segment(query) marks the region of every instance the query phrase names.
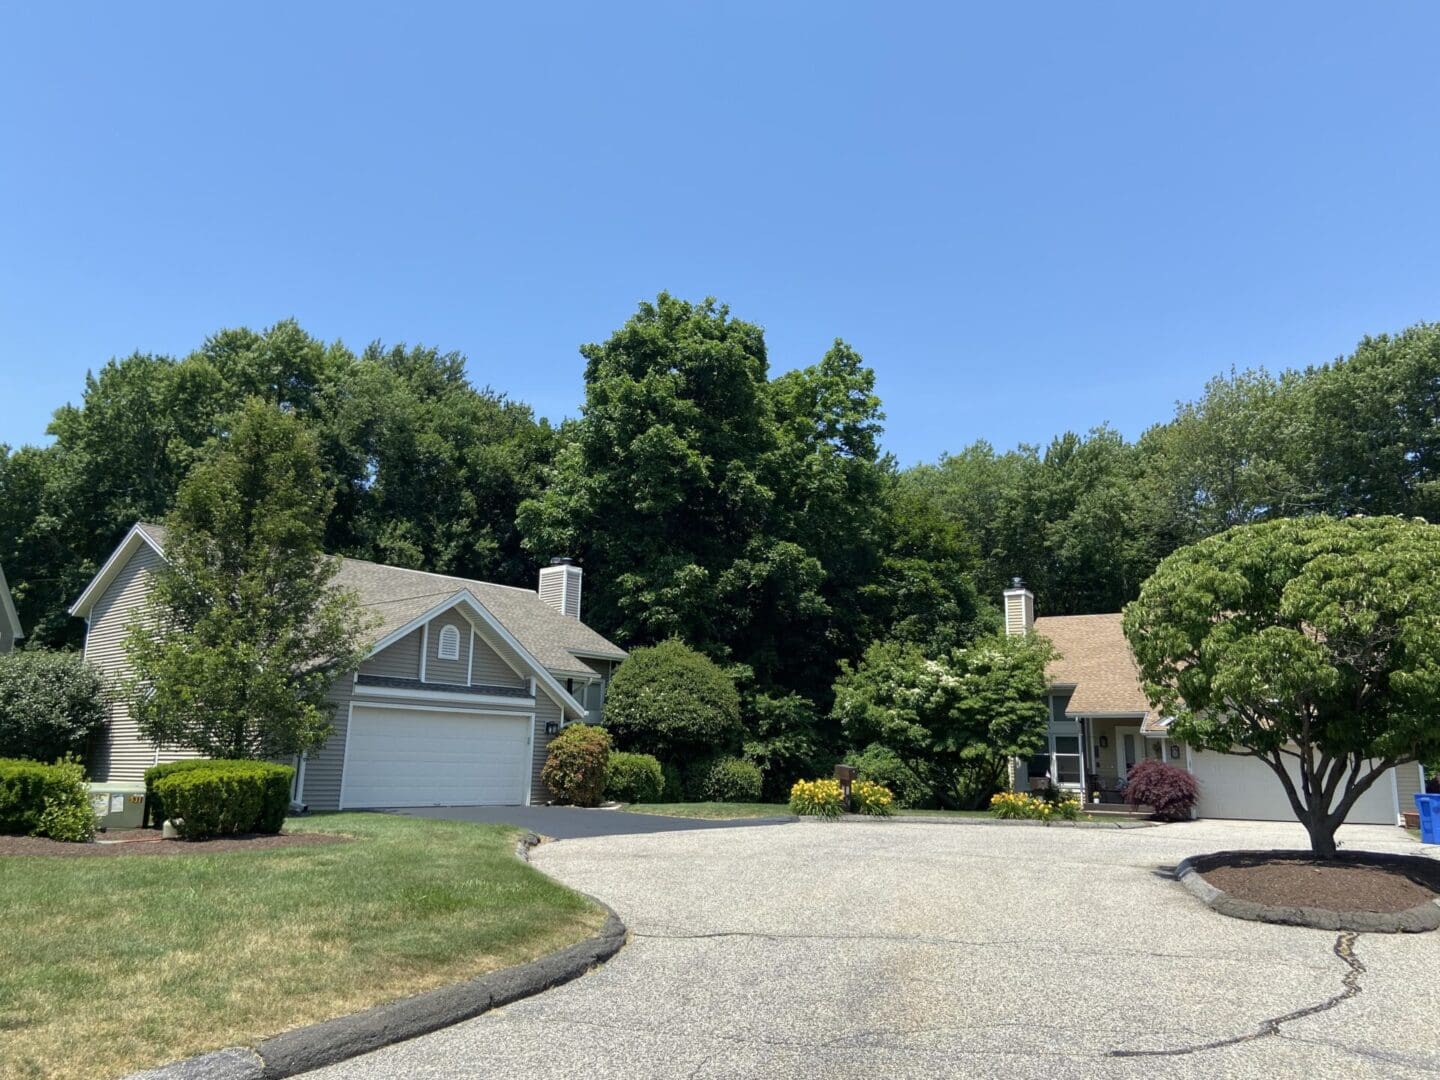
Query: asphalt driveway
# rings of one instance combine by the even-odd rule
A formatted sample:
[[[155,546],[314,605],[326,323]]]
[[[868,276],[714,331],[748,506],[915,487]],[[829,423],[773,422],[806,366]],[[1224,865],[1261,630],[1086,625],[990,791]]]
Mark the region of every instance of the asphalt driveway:
[[[411,816],[486,823],[507,824],[526,829],[540,836],[560,840],[744,827],[790,823],[795,821],[794,817],[782,816],[773,818],[740,820],[713,820],[667,817],[608,809],[591,809],[563,806],[485,806],[481,807],[422,807],[397,809],[389,812]]]
[[[312,1074],[326,1080],[407,1077],[1045,1077],[1397,1076],[1440,1071],[1439,935],[1362,935],[1337,953],[1338,934],[1234,921],[1206,909],[1171,879],[1167,871],[1184,855],[1233,847],[1301,846],[1298,826],[1205,822],[1122,831],[956,824],[807,824],[617,836],[542,845],[532,858],[548,874],[611,903],[632,930],[631,942],[613,961],[580,980],[469,1022]],[[1341,832],[1350,847],[1418,851],[1398,830],[1359,826]]]

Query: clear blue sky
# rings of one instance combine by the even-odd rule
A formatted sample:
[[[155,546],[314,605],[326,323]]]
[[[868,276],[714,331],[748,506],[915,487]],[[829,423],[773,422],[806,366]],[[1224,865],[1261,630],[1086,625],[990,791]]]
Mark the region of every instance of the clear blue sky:
[[[1229,365],[1297,366],[1347,353],[1360,336],[1440,317],[1440,6],[1432,3],[1028,4],[341,4],[8,4],[0,24],[0,442],[39,442],[52,409],[79,396],[85,370],[135,350],[183,354],[222,326],[264,326],[291,314],[319,337],[432,344],[468,354],[472,380],[505,390],[553,418],[576,414],[583,392],[578,344],[602,338],[656,291],[720,298],[766,329],[774,371],[811,363],[840,335],[878,369],[891,449],[907,464],[986,437],[1002,447],[1108,421],[1133,437]]]

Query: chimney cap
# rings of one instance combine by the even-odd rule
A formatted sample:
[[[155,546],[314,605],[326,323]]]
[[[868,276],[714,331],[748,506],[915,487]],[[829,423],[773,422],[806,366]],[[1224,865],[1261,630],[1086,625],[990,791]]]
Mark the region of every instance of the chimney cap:
[[[575,559],[568,557],[552,557],[548,565],[555,566],[573,566],[578,565]]]
[[[1020,590],[1028,588],[1023,578],[1017,575],[1012,577],[1011,581],[1010,588],[1016,590]]]

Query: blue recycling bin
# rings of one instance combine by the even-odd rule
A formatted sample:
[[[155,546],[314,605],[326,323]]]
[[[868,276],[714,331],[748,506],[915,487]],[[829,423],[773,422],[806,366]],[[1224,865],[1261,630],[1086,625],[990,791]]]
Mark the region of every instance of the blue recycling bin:
[[[1420,818],[1421,842],[1428,844],[1440,844],[1440,795],[1432,794],[1417,794],[1414,796]]]

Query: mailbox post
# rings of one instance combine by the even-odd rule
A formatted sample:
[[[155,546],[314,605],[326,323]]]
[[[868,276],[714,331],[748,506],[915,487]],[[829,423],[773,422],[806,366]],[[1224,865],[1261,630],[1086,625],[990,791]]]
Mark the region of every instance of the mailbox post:
[[[857,775],[857,769],[851,765],[840,764],[835,766],[834,777],[840,786],[844,808],[847,813],[851,811],[851,791],[852,785]]]

